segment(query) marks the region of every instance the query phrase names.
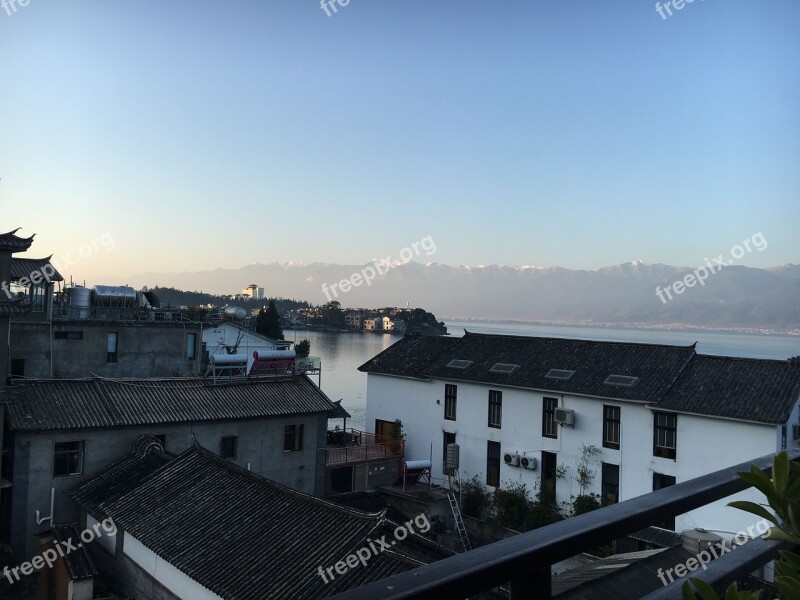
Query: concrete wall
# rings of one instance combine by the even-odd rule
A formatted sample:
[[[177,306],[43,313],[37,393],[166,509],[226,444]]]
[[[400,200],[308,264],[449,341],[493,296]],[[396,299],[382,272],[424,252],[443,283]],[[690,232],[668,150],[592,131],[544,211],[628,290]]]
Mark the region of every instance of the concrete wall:
[[[527,453],[540,463],[536,471],[510,466],[501,461],[500,481],[503,488],[510,483],[524,483],[531,491],[539,488],[541,451],[556,452],[558,465],[567,467],[567,476],[557,482],[557,502],[564,502],[580,492],[575,476],[583,444],[594,444],[602,453],[590,462],[596,476],[588,492],[601,493],[601,462],[620,465],[620,499],[626,500],[652,491],[654,473],[675,476],[678,483],[777,451],[776,432],[780,427],[682,414],[678,416],[677,458],[673,460],[653,456],[653,411],[641,404],[457,382],[457,421],[444,420],[444,380],[424,381],[368,374],[367,427],[373,427],[376,419],[401,420],[406,438],[406,459],[428,458],[432,444],[433,476],[444,484],[442,453],[444,431],[454,433],[460,448],[460,472],[463,480],[477,476],[486,483],[487,440],[501,442],[501,453],[512,452]],[[725,506],[730,498],[677,518],[677,530],[699,526],[711,529],[738,531],[756,521],[745,513]],[[560,407],[573,409],[577,417],[574,427],[558,427],[558,439],[543,438],[542,433],[542,405],[544,396],[558,398]],[[602,448],[603,404],[621,406],[621,450]],[[502,429],[488,427],[488,389],[502,390]],[[736,498],[759,499],[757,492],[745,491]]]
[[[166,436],[166,450],[177,455],[190,447],[193,434],[201,446],[218,454],[221,436],[238,435],[238,451],[235,463],[256,473],[292,488],[310,494],[321,495],[324,488],[324,456],[326,419],[324,415],[304,415],[300,416],[243,421],[164,425],[144,427],[47,433],[15,433],[14,438],[11,539],[14,560],[18,562],[32,558],[34,550],[35,511],[39,510],[42,517],[50,515],[50,489],[55,488],[55,523],[78,521],[79,507],[63,493],[132,451],[134,441],[144,433]],[[81,475],[53,478],[53,455],[55,442],[84,441],[85,447],[83,471]],[[296,452],[283,452],[284,425],[304,424],[303,450]]]
[[[158,582],[162,586],[180,598],[196,600],[222,600],[222,598],[201,585],[168,562],[164,560],[128,533],[124,532],[123,553],[146,574]],[[196,550],[203,552],[202,548]]]
[[[51,328],[50,323],[39,323],[20,320],[11,323],[11,359],[25,359],[25,376],[40,378],[68,378],[91,377],[92,373],[106,377],[166,377],[200,375],[201,330],[199,325],[139,322],[54,321]],[[107,337],[110,332],[118,333],[118,363],[107,363]],[[82,332],[83,340],[54,339],[55,333],[60,331]],[[190,332],[196,334],[194,360],[187,360],[187,336]]]

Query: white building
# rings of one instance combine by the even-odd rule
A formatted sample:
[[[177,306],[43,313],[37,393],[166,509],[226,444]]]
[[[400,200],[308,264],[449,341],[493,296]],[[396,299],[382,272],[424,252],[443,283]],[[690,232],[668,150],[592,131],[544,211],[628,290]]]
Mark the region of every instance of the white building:
[[[442,477],[445,444],[460,444],[460,477],[466,480],[476,475],[492,489],[513,482],[525,483],[530,490],[548,490],[560,504],[579,494],[575,473],[584,445],[595,445],[601,452],[589,461],[596,476],[587,491],[599,494],[607,502],[624,500],[793,446],[799,429],[800,367],[796,361],[758,360],[698,355],[691,347],[469,334],[462,338],[407,336],[359,368],[368,373],[367,424],[382,432],[397,419],[402,422],[408,460],[433,458],[433,474]],[[677,517],[676,531],[697,527],[737,532],[758,520],[748,514],[725,506],[728,499]],[[760,498],[750,489],[736,497]]]

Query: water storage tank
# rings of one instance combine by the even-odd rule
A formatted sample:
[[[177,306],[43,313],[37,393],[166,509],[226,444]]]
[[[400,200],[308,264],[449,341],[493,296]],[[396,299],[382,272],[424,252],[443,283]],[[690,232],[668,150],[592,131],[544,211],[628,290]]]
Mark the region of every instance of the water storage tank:
[[[253,354],[254,359],[291,359],[295,358],[296,354],[295,350],[274,350],[270,351],[264,351],[262,352],[254,351]]]
[[[93,296],[95,305],[101,307],[124,308],[134,308],[138,306],[138,301],[136,292],[132,287],[126,286],[113,286],[97,285],[93,287]]]
[[[405,462],[405,467],[407,471],[412,470],[418,470],[431,468],[432,464],[430,460],[410,460]]]
[[[66,289],[67,301],[67,305],[69,309],[70,316],[82,319],[88,318],[90,313],[92,290],[88,288],[80,286],[73,286]]]
[[[232,306],[229,306],[224,309],[223,313],[225,317],[230,319],[237,320],[241,320],[245,319],[246,315],[246,311],[244,308]]]
[[[709,531],[701,529],[694,529],[690,530],[686,530],[681,533],[682,545],[684,549],[693,554],[698,554],[706,549],[710,546],[721,542],[722,538],[718,535]]]
[[[233,365],[231,364],[246,366],[247,360],[245,355],[235,354],[215,354],[210,356],[211,362],[216,365]]]
[[[446,448],[445,467],[446,469],[459,470],[459,445],[455,443],[449,443]]]
[[[92,290],[81,286],[74,286],[66,289],[67,295],[67,302],[70,307],[75,307],[77,308],[84,307],[88,308],[91,304],[91,298]]]

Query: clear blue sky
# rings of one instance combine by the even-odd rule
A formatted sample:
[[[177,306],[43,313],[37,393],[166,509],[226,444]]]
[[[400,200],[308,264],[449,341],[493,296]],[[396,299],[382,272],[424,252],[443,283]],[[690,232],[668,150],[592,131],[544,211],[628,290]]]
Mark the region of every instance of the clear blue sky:
[[[425,259],[448,264],[521,264],[591,269],[634,259],[694,266],[760,231],[770,243],[767,250],[746,255],[739,263],[766,267],[800,260],[800,4],[795,0],[697,0],[664,21],[647,0],[514,0],[486,2],[352,0],[328,18],[316,0],[122,2],[33,0],[10,15],[0,8],[0,102],[0,228],[38,234],[33,254],[71,253],[107,232],[117,248],[84,259],[75,277],[162,271],[189,271],[275,261],[361,263],[392,254],[430,234],[438,251]]]

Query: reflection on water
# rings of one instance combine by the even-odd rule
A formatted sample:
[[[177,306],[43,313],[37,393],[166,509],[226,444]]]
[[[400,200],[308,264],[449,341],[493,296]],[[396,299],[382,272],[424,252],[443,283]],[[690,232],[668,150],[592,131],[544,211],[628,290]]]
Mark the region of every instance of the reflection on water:
[[[674,331],[542,325],[480,321],[476,322],[451,321],[446,323],[452,336],[462,336],[465,328],[471,332],[511,335],[534,335],[564,338],[686,345],[697,342],[697,351],[706,354],[767,358],[783,360],[791,356],[800,356],[800,336],[759,335],[694,331]],[[322,357],[321,388],[332,401],[340,399],[353,418],[347,421],[348,427],[372,430],[375,424],[365,425],[366,393],[366,374],[356,370],[359,366],[401,338],[391,335],[355,333],[338,333],[311,331],[286,331],[286,339],[294,341],[309,339],[311,343],[311,355]],[[341,423],[338,419],[330,425]]]

